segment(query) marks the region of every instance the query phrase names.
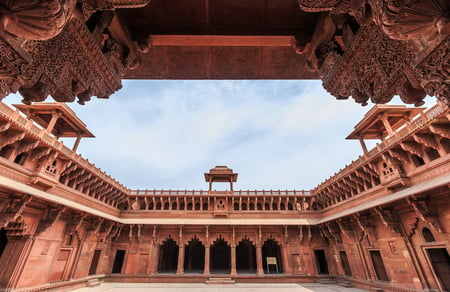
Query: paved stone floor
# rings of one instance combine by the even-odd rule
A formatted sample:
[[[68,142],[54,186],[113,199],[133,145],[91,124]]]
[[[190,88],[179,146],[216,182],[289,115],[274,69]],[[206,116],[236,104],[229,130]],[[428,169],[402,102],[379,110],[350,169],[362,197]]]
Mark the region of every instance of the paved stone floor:
[[[326,284],[310,283],[296,284],[246,283],[242,283],[223,285],[209,285],[197,283],[193,284],[185,283],[105,283],[99,286],[90,288],[83,288],[74,290],[78,292],[114,292],[131,291],[142,292],[146,291],[159,292],[205,292],[209,291],[226,292],[309,292],[314,291],[323,292],[360,292],[367,291],[355,288],[348,288],[332,284]]]

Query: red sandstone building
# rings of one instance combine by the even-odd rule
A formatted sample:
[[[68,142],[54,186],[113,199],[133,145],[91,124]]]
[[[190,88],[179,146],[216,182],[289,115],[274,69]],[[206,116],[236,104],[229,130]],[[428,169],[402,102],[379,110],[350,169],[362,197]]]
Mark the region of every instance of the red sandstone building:
[[[71,289],[104,281],[135,282],[294,282],[333,281],[365,288],[410,291],[429,289],[449,290],[450,268],[449,254],[450,198],[450,126],[448,108],[440,103],[429,109],[398,106],[374,106],[347,138],[360,138],[365,154],[311,191],[233,191],[238,174],[225,166],[217,166],[204,175],[210,187],[208,191],[144,190],[129,190],[61,143],[57,137],[93,136],[65,104],[16,105],[26,116],[1,102],[0,107],[1,142],[0,159],[1,230],[0,235],[0,284],[8,290],[33,291],[37,289]],[[382,142],[368,152],[365,146],[364,139],[380,138]],[[212,183],[229,182],[229,191],[213,191]]]
[[[274,281],[285,282],[338,281],[347,285],[391,291],[450,290],[450,204],[449,195],[450,173],[450,120],[448,108],[450,97],[450,3],[446,0],[357,0],[353,1],[267,0],[24,0],[18,1],[0,0],[0,99],[16,91],[23,96],[23,105],[17,107],[22,113],[0,102],[0,287],[10,291],[67,290],[104,281],[144,282],[213,281],[218,274],[221,281],[255,282]],[[430,109],[377,106],[370,110],[347,138],[360,140],[364,155],[311,191],[236,191],[232,187],[238,176],[231,169],[219,165],[205,174],[209,191],[130,190],[74,152],[81,138],[93,136],[66,105],[39,104],[51,95],[55,101],[85,103],[93,97],[106,98],[121,88],[121,79],[321,79],[325,90],[338,99],[352,98],[363,106],[370,102],[384,104],[397,95],[406,103],[421,106],[426,95],[435,96],[440,102]],[[58,137],[72,137],[77,139],[73,150],[63,146]],[[230,191],[211,191],[214,182],[229,182]],[[374,149],[367,149],[364,139],[382,139]]]

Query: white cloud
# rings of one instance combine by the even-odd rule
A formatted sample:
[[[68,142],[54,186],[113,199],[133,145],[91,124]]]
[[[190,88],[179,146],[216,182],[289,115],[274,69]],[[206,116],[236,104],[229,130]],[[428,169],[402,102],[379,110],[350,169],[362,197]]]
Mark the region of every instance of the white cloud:
[[[84,106],[70,105],[98,138],[83,140],[79,148],[79,152],[128,187],[146,189],[203,189],[207,187],[202,174],[216,165],[227,165],[240,174],[235,189],[311,189],[362,153],[358,141],[346,141],[345,138],[370,107],[362,107],[351,100],[337,101],[325,92],[318,81],[125,81],[123,89],[107,100],[93,100]],[[7,97],[6,102],[16,102],[15,97]]]

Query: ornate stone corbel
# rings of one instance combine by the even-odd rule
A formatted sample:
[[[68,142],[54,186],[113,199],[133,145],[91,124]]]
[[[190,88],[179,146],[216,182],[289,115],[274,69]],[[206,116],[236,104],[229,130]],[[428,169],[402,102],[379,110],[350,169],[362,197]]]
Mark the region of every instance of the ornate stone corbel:
[[[43,217],[44,218],[40,220],[39,224],[35,233],[35,236],[38,236],[49,228],[54,225],[55,222],[59,220],[62,214],[66,211],[66,207],[52,208],[48,207],[50,208],[47,208]]]
[[[374,210],[381,220],[383,224],[387,227],[392,231],[402,236],[404,235],[404,233],[402,228],[401,223],[399,220],[390,209],[380,207],[376,207]]]
[[[0,137],[0,150],[4,147],[14,143],[21,140],[25,137],[25,132],[22,131],[10,130],[5,133],[3,133]]]
[[[358,241],[362,242],[364,238],[366,238],[370,247],[371,243],[372,242],[377,238],[376,231],[371,222],[369,215],[363,215],[359,213],[355,213],[357,214],[353,214],[353,217],[354,221],[357,225],[361,231],[359,236],[358,237]]]
[[[0,227],[7,227],[9,223],[16,220],[20,217],[26,206],[28,204],[32,201],[32,197],[29,195],[23,195],[22,197],[18,198],[11,195],[7,200],[7,202],[1,206],[0,215]]]
[[[408,203],[413,209],[417,216],[420,221],[427,223],[431,226],[433,230],[437,232],[442,233],[443,231],[442,227],[440,223],[437,215],[432,212],[430,207],[428,205],[428,200],[425,199],[421,200],[417,199],[413,197],[408,197],[406,200]]]

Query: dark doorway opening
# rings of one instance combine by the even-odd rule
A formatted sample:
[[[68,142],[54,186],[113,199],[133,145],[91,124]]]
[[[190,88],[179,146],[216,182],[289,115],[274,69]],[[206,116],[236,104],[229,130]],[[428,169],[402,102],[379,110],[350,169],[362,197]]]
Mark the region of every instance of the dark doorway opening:
[[[220,273],[229,274],[231,267],[230,262],[231,264],[231,249],[227,242],[223,238],[219,237],[213,244],[210,251],[211,259],[211,273]]]
[[[277,273],[278,269],[278,273],[283,273],[282,269],[281,252],[280,245],[273,239],[269,239],[263,243],[262,249],[263,265],[264,273],[268,274]],[[267,258],[276,258],[276,265],[271,264],[267,265]]]
[[[204,270],[205,254],[205,248],[202,243],[198,238],[194,237],[188,244],[185,248],[184,269],[184,273],[198,273],[202,274]]]
[[[431,264],[436,275],[442,286],[442,290],[446,291],[450,291],[450,256],[445,248],[432,248],[427,250]]]
[[[342,267],[346,276],[352,276],[352,274],[349,263],[347,256],[345,251],[341,251],[339,252],[341,261]]]
[[[236,248],[236,268],[238,273],[249,273],[256,274],[256,251],[255,247],[250,240],[246,239],[242,239],[244,240],[240,241]]]
[[[380,252],[377,250],[370,250],[370,255],[377,279],[383,281],[389,281],[389,279]]]
[[[88,275],[95,275],[97,273],[97,269],[100,257],[101,251],[102,250],[95,250],[90,267]]]
[[[176,273],[177,269],[178,259],[179,248],[175,241],[173,239],[169,238],[160,246],[160,250],[158,264],[158,272],[161,273]]]
[[[314,250],[314,252],[318,269],[318,273],[321,274],[329,274],[328,266],[324,250]]]
[[[7,245],[8,241],[5,229],[3,228],[1,228],[0,231],[0,258],[2,254]]]
[[[117,250],[113,265],[112,272],[113,273],[121,273],[124,260],[125,254],[125,250]]]

